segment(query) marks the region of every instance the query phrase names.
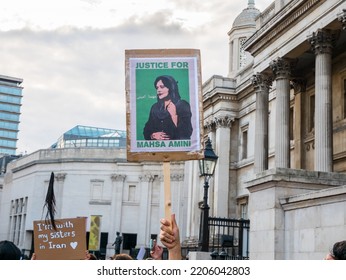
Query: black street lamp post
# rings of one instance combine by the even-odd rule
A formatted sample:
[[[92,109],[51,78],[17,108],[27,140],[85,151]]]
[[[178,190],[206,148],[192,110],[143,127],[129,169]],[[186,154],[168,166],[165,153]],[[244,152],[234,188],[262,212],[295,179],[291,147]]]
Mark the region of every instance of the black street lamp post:
[[[208,138],[206,142],[206,146],[204,152],[204,158],[199,161],[200,176],[204,176],[204,190],[203,203],[201,207],[202,212],[201,215],[200,233],[199,242],[199,246],[201,251],[208,252],[209,248],[209,232],[208,221],[209,213],[208,196],[209,180],[213,175],[215,170],[216,162],[218,157],[213,151],[210,139]]]

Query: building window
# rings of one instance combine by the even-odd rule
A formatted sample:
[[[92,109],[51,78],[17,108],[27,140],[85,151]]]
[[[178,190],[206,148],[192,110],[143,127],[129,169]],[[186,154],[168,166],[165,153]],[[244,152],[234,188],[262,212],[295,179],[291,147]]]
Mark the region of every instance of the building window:
[[[26,222],[27,202],[28,198],[26,197],[24,198],[16,199],[11,201],[10,222],[10,234],[9,239],[17,245],[21,244],[23,240],[24,236],[25,222]]]
[[[344,118],[346,118],[346,79],[344,79],[344,83],[343,94],[343,108]]]
[[[91,200],[97,201],[101,201],[103,199],[103,195],[104,181],[102,180],[93,180],[91,181],[90,192]]]
[[[243,46],[244,46],[245,41],[246,43],[246,38],[240,38],[239,41],[239,69],[241,69],[245,67],[246,65],[246,59],[247,61],[246,53]]]
[[[136,185],[129,185],[128,197],[128,201],[132,201],[133,202],[135,201],[136,189]]]
[[[291,107],[290,110],[289,115],[290,113],[289,118],[289,136],[291,141],[294,140],[294,107]]]
[[[310,131],[314,130],[315,124],[315,95],[310,95],[309,100],[309,131],[312,132]]]
[[[246,196],[239,198],[237,202],[238,205],[239,215],[241,219],[248,219],[248,197]]]
[[[230,42],[229,56],[231,59],[229,61],[229,71],[233,71],[233,59],[234,61],[233,54],[234,53],[233,46],[233,42],[234,41]]]
[[[240,217],[243,219],[248,219],[248,204],[246,203],[244,203],[240,205]]]
[[[241,159],[241,160],[246,159],[248,155],[248,125],[241,127]]]
[[[153,181],[151,197],[151,203],[154,204],[159,204],[160,200],[160,182],[161,181],[157,180],[157,175],[155,175],[155,180]]]

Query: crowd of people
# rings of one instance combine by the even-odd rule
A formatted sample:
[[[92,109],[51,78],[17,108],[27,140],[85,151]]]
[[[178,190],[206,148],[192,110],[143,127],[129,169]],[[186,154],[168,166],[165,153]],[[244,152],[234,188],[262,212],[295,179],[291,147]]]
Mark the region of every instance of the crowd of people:
[[[169,259],[181,259],[181,250],[180,243],[179,230],[175,219],[175,215],[173,213],[170,221],[166,219],[161,219],[160,234],[160,239],[162,244],[167,247],[169,254]],[[12,242],[7,240],[3,240],[5,241],[0,241],[0,260],[17,260],[26,259],[19,248]],[[146,258],[149,260],[163,260],[163,247],[158,244],[155,239],[153,246],[150,251],[150,257]],[[124,253],[120,253],[119,248],[119,244],[121,244],[119,233],[117,233],[117,237],[116,242],[112,245],[118,245],[116,247],[115,254],[109,259],[114,260],[134,260],[129,254]],[[86,250],[85,260],[97,260],[96,255]],[[36,260],[36,255],[34,252],[31,257],[31,260]]]
[[[180,237],[179,228],[176,221],[174,213],[172,214],[170,220],[164,218],[160,220],[160,233],[159,238],[163,246],[167,247],[168,253],[168,260],[182,260]],[[13,242],[6,240],[0,242],[0,260],[18,260],[25,259],[21,251]],[[346,239],[335,243],[332,248],[330,252],[326,255],[325,260],[346,260]],[[150,251],[150,256],[147,260],[162,260],[163,252],[163,247],[158,244],[155,240],[153,246]],[[113,260],[133,260],[135,259],[128,254],[117,251],[110,259]],[[88,251],[87,251],[85,255],[85,260],[97,260],[96,256]],[[35,260],[36,256],[34,252],[30,260]]]

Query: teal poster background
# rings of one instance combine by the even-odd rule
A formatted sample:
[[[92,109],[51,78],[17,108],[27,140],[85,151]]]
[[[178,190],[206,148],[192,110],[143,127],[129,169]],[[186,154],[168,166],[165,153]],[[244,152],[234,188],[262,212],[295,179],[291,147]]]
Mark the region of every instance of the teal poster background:
[[[149,117],[150,110],[152,105],[157,102],[157,97],[156,90],[154,84],[155,79],[159,76],[164,75],[170,75],[177,81],[180,95],[182,99],[190,103],[189,84],[189,69],[136,69],[136,121],[137,125],[136,128],[137,140],[144,140],[143,130],[146,123]]]

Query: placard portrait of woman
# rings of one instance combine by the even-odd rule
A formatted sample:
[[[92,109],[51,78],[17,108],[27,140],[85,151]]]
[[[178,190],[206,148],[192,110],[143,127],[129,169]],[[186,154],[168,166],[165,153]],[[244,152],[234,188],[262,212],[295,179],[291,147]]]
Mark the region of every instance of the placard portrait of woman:
[[[172,50],[158,51],[158,55],[153,51],[139,50],[135,51],[128,51],[126,55],[127,105],[128,160],[155,160],[160,161],[172,157],[180,160],[200,158],[201,142],[201,113],[201,102],[200,65],[199,51],[193,50],[180,50],[176,51]]]

